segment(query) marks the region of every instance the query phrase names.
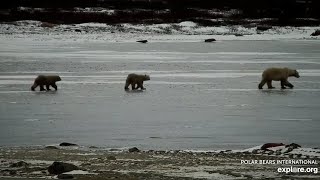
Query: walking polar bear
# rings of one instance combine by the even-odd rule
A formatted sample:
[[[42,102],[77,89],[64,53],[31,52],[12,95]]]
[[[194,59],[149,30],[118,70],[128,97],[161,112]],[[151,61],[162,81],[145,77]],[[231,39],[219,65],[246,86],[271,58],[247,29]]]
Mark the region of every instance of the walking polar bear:
[[[146,89],[143,86],[143,82],[146,81],[150,80],[150,76],[148,75],[140,75],[132,73],[133,74],[129,74],[127,77],[124,89],[126,90],[124,91],[128,91],[129,89],[130,84],[133,91],[134,90],[141,88],[139,89],[144,90]],[[137,88],[136,86],[137,84]]]
[[[35,91],[35,88],[39,86],[40,86],[40,91],[45,91],[44,85],[46,87],[47,91],[51,90],[50,87],[51,86],[56,90],[58,90],[56,83],[56,82],[61,81],[61,80],[60,76],[54,75],[39,75],[34,81],[34,83],[31,88],[32,91]]]
[[[281,88],[283,89],[287,88],[285,86],[292,88],[295,87],[289,82],[288,81],[288,77],[295,76],[293,77],[299,78],[300,76],[297,70],[288,68],[287,67],[283,68],[277,68],[273,67],[265,70],[262,74],[262,79],[258,86],[259,89],[262,89],[265,83],[267,83],[268,89],[272,89],[274,88],[272,85],[272,81],[280,81],[281,85]]]

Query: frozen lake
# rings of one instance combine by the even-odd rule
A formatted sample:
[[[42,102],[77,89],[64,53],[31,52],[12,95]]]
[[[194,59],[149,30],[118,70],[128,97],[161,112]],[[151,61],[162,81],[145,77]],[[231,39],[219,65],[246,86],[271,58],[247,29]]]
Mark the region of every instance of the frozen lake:
[[[297,143],[309,147],[319,147],[320,107],[320,41],[283,41],[222,41],[214,43],[190,42],[158,42],[143,44],[126,42],[120,43],[87,41],[87,42],[32,41],[17,38],[0,42],[0,146],[25,145],[38,145],[55,144],[64,141],[85,145],[92,145],[108,147],[120,147],[135,146],[145,149],[233,149],[249,147],[269,142]],[[271,66],[297,68],[302,78],[297,79],[293,77],[288,80],[296,87],[291,90],[280,90],[280,82],[274,82],[275,90],[258,90],[257,86],[260,80],[262,71]],[[37,74],[59,74],[63,80],[58,83],[58,92],[31,92],[30,88]],[[133,72],[150,75],[152,80],[145,82],[146,92],[127,93],[123,90],[126,75]]]

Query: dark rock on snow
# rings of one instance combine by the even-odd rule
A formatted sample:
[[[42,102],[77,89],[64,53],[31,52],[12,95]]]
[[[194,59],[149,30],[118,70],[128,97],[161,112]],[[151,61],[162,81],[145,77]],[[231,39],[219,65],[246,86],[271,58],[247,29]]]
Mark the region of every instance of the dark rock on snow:
[[[132,148],[131,148],[128,150],[130,153],[135,152],[140,152],[140,150],[138,148],[134,147]]]
[[[118,149],[113,148],[108,150],[111,152],[115,152],[120,151],[122,150]]]
[[[48,172],[51,174],[62,174],[62,173],[71,171],[75,170],[79,170],[80,169],[76,166],[72,164],[60,162],[54,162],[53,164],[48,167]]]
[[[203,42],[213,42],[217,40],[213,38],[212,38],[208,39],[207,39]]]
[[[260,31],[264,31],[268,30],[272,28],[272,26],[257,26],[257,28],[256,29]]]
[[[268,148],[280,146],[283,146],[285,144],[281,143],[267,143],[265,144],[259,149],[264,150],[268,150]]]
[[[312,36],[319,36],[320,34],[320,30],[319,29],[317,30],[310,35]]]
[[[143,43],[147,43],[149,41],[145,40],[137,40],[139,41],[135,41],[138,42]]]
[[[238,37],[243,36],[245,35],[242,34],[233,34]]]
[[[301,146],[300,145],[295,143],[291,143],[291,144],[285,146],[286,148],[297,149],[295,148],[300,148]]]
[[[77,146],[77,144],[76,144],[65,142],[62,143],[58,146]]]
[[[54,146],[46,146],[45,149],[60,149],[58,147]]]

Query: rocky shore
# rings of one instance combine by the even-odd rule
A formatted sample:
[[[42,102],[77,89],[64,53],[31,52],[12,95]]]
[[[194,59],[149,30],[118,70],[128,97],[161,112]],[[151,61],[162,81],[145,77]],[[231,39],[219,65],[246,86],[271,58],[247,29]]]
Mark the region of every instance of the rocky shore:
[[[25,40],[29,41],[47,41],[80,42],[84,41],[103,42],[138,42],[142,41],[146,43],[161,42],[204,42],[208,39],[215,39],[214,43],[225,40],[311,40],[318,40],[320,37],[318,32],[320,28],[319,26],[308,27],[276,26],[259,26],[254,22],[249,26],[234,25],[220,26],[202,26],[197,23],[190,21],[186,21],[178,23],[144,25],[138,24],[123,24],[111,25],[100,23],[89,23],[64,25],[54,24],[38,21],[32,21],[27,20],[21,21],[0,23],[0,38],[2,42],[17,40],[20,42]]]
[[[196,151],[178,150],[170,151],[148,150],[140,150],[136,148],[110,149],[94,147],[81,147],[76,145],[66,146],[50,146],[20,147],[3,147],[0,151],[0,179],[44,179],[78,179],[82,180],[111,179],[152,179],[156,180],[179,179],[264,179],[319,179],[320,175],[314,172],[304,173],[278,173],[277,168],[296,167],[319,168],[319,160],[320,149],[304,148],[304,149],[293,144],[285,146],[279,145],[275,147],[273,143],[268,145],[262,146],[239,151],[232,150],[218,151]],[[289,164],[296,161],[299,164]]]

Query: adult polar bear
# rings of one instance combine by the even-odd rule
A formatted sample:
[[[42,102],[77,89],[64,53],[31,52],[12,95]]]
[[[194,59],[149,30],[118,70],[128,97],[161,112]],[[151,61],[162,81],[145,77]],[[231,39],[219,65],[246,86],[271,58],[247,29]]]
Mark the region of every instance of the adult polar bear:
[[[130,84],[133,91],[134,90],[141,88],[139,89],[144,90],[146,89],[143,86],[143,82],[146,81],[150,80],[150,76],[145,74],[146,75],[140,75],[132,73],[133,74],[129,74],[127,77],[124,89],[126,90],[124,91],[128,91],[129,89]],[[135,86],[136,84],[137,86],[137,87]]]
[[[272,81],[280,81],[281,83],[281,88],[283,89],[287,88],[285,86],[292,88],[295,87],[289,82],[288,81],[288,77],[295,76],[293,77],[299,78],[300,76],[297,70],[288,68],[287,67],[283,68],[277,68],[273,67],[265,70],[262,75],[262,79],[258,86],[259,89],[262,89],[265,83],[267,83],[268,89],[272,89],[274,88],[272,85]]]
[[[58,90],[56,83],[56,82],[61,81],[61,80],[60,76],[56,75],[39,75],[34,81],[34,83],[31,88],[32,91],[35,91],[35,88],[39,86],[40,86],[40,91],[45,91],[44,85],[48,91],[51,90],[50,87],[51,86],[57,90]]]

